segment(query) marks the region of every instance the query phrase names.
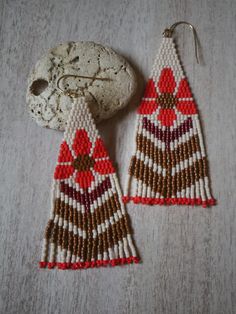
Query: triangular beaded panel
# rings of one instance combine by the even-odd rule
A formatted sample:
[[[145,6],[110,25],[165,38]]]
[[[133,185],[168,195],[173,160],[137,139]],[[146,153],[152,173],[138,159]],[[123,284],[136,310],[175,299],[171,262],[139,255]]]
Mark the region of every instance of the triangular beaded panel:
[[[52,190],[51,216],[46,228],[40,265],[42,267],[66,269],[76,269],[110,265],[114,266],[127,263],[137,262],[136,252],[134,247],[128,222],[128,217],[122,199],[121,192],[115,171],[105,148],[102,140],[98,133],[90,112],[84,98],[80,98],[73,103],[60,149],[57,164],[55,169]]]
[[[210,191],[207,167],[207,162],[197,110],[188,82],[183,72],[172,38],[163,38],[161,47],[154,63],[151,76],[147,83],[145,92],[138,110],[136,141],[136,150],[134,155],[131,160],[129,171],[129,176],[123,200],[127,202],[131,200],[136,203],[153,204],[186,204],[207,206],[215,203]]]

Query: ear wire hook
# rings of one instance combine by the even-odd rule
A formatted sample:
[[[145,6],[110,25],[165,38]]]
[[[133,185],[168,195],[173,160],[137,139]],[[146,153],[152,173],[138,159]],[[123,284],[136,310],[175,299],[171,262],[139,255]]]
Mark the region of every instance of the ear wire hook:
[[[192,24],[185,21],[182,21],[174,23],[171,27],[164,30],[163,35],[164,37],[168,37],[168,38],[172,37],[174,30],[178,25],[183,24],[184,24],[188,25],[191,30],[192,30],[194,38],[194,44],[195,56],[198,64],[199,64],[199,60],[198,45],[198,41],[197,34],[196,30]]]
[[[107,81],[111,81],[113,79],[108,78],[104,78],[94,77],[80,75],[66,74],[64,75],[62,75],[57,81],[57,88],[64,93],[69,96],[74,97],[74,98],[79,97],[79,95],[76,90],[66,90],[62,88],[61,89],[60,83],[62,79],[66,79],[70,77],[77,78],[81,78],[95,80]]]

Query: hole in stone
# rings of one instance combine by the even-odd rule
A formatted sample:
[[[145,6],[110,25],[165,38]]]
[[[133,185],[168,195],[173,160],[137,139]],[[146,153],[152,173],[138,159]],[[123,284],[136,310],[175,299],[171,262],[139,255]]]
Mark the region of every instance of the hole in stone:
[[[30,87],[30,90],[33,95],[37,96],[41,94],[48,86],[48,82],[44,79],[38,79],[34,81]]]
[[[74,63],[79,61],[79,56],[76,56],[75,58],[70,61],[70,63]]]

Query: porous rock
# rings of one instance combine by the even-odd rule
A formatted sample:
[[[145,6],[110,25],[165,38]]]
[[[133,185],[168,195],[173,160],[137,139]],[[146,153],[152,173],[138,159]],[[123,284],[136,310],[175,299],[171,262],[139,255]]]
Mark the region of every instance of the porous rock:
[[[61,88],[69,90],[76,90],[81,96],[85,96],[93,116],[96,122],[109,118],[128,104],[135,92],[136,88],[136,83],[135,72],[126,60],[115,52],[112,49],[93,42],[69,42],[58,46],[52,49],[39,60],[29,77],[26,99],[29,111],[34,120],[41,126],[59,130],[64,130],[71,107],[72,101],[71,97],[62,92],[57,86],[58,79],[63,75],[79,75],[93,78],[75,78],[71,77],[61,80]],[[96,78],[104,78],[107,80],[100,80]]]

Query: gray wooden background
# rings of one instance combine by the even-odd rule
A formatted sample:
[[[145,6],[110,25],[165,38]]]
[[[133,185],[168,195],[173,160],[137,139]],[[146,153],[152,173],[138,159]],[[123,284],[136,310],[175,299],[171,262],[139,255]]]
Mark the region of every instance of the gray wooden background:
[[[0,187],[1,204],[0,215],[0,313],[116,313],[145,313],[185,314],[202,313],[223,314],[236,313],[236,247],[235,217],[236,195],[235,187],[236,177],[236,0],[213,1],[177,0],[75,0],[71,1],[61,0],[46,1],[0,0],[0,100],[1,156]],[[115,117],[99,126],[111,155],[118,165],[122,186],[131,153],[129,147],[133,141],[134,112],[160,42],[163,29],[179,20],[187,20],[196,26],[201,43],[204,57],[204,65],[197,65],[194,58],[193,39],[189,29],[181,26],[176,33],[180,54],[201,113],[211,173],[213,191],[219,205],[211,209],[185,207],[154,207],[127,205],[135,233],[135,238],[143,263],[138,265],[108,269],[92,269],[84,271],[45,271],[36,268],[40,254],[42,233],[49,216],[49,189],[62,133],[41,128],[29,118],[26,108],[25,97],[27,78],[30,70],[38,58],[51,47],[68,40],[91,40],[110,46],[127,58],[137,70],[140,83],[140,92],[129,106]]]

